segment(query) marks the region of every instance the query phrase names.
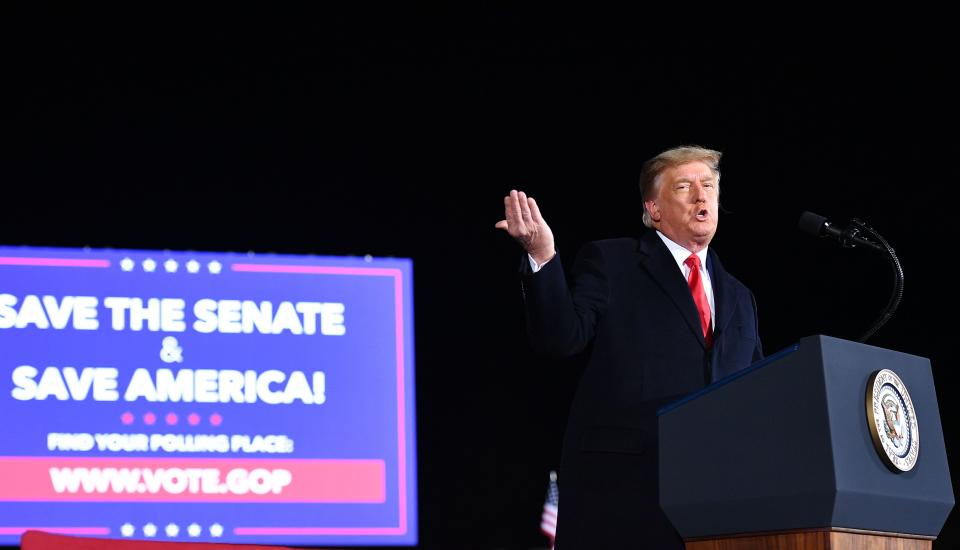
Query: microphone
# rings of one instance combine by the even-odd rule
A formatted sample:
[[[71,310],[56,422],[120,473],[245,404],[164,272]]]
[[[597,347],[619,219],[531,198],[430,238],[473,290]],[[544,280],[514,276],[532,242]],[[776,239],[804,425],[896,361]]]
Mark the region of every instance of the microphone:
[[[843,229],[836,227],[824,217],[805,210],[798,221],[798,229],[805,233],[820,237],[828,237],[838,241],[844,248],[851,248],[859,246],[883,253],[887,253],[886,249],[871,241],[860,237],[858,228],[854,227]]]
[[[821,237],[829,237],[836,240],[843,246],[849,248],[860,246],[884,253],[889,261],[894,272],[894,287],[888,302],[880,316],[874,323],[857,341],[865,342],[892,317],[902,298],[903,290],[903,271],[895,252],[886,240],[867,224],[855,218],[850,221],[851,227],[844,229],[836,228],[824,217],[805,210],[798,221],[798,229],[806,233]],[[859,237],[861,230],[868,234],[876,242]]]

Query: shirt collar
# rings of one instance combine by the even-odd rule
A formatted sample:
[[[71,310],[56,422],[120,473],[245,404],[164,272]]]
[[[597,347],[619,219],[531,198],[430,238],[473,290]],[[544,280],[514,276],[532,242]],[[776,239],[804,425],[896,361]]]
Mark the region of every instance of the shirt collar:
[[[673,256],[682,271],[685,260],[691,255],[691,252],[680,245],[671,240],[657,229],[657,235],[659,236]],[[705,270],[708,250],[708,247],[704,247],[702,250],[696,253],[700,260],[700,264]]]

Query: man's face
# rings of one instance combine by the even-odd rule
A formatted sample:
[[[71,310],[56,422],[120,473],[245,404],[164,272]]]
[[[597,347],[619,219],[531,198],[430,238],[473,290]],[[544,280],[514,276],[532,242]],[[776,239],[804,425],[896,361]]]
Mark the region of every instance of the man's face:
[[[654,222],[654,227],[678,244],[693,252],[697,252],[707,246],[716,232],[718,220],[718,201],[719,189],[717,179],[708,165],[702,162],[691,162],[667,169],[661,174],[659,189],[656,197],[644,203]]]

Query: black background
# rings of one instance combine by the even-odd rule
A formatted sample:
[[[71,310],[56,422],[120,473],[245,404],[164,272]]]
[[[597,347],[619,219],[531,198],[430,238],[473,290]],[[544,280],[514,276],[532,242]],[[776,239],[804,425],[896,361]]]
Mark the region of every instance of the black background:
[[[795,228],[801,211],[813,210],[844,226],[852,216],[869,222],[895,246],[906,272],[905,298],[897,314],[869,343],[931,358],[953,471],[960,428],[949,411],[957,380],[952,352],[956,312],[957,100],[950,76],[957,69],[948,36],[931,30],[851,28],[841,24],[794,33],[733,31],[718,24],[621,13],[431,9],[409,6],[406,11],[369,6],[363,13],[334,11],[261,13],[41,12],[4,17],[1,244],[412,257],[414,261],[421,548],[530,548],[546,544],[537,527],[549,470],[558,466],[560,439],[578,364],[534,358],[525,343],[516,273],[520,248],[492,225],[502,217],[502,196],[515,187],[536,197],[567,261],[586,240],[635,234],[640,226],[637,179],[642,161],[671,146],[693,142],[724,151],[720,229],[713,243],[728,268],[756,292],[768,354],[816,332],[855,340],[887,301],[892,276],[882,258],[802,235]],[[960,528],[949,520],[935,548],[960,546]]]

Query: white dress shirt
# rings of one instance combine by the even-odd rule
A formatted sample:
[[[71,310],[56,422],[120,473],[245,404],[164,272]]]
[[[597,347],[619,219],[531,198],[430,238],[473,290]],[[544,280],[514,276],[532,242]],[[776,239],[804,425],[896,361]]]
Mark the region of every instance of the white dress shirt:
[[[708,248],[705,248],[696,254],[700,260],[700,267],[701,277],[710,308],[711,312],[711,327],[715,327],[715,302],[710,275],[706,265]],[[658,230],[657,233],[672,254],[685,280],[689,281],[690,269],[685,263],[686,259],[691,255],[690,251],[671,240]]]

